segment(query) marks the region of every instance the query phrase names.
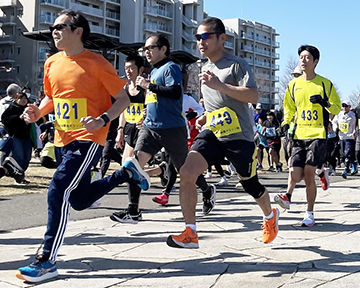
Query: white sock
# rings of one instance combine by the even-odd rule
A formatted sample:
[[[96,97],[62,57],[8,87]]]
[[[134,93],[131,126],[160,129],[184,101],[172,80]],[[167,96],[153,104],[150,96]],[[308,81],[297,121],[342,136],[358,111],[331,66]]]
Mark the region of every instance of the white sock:
[[[196,224],[186,224],[186,227],[190,227],[195,234],[196,232]]]
[[[268,220],[274,217],[274,214],[272,210],[271,212],[268,216],[264,216],[264,219]]]

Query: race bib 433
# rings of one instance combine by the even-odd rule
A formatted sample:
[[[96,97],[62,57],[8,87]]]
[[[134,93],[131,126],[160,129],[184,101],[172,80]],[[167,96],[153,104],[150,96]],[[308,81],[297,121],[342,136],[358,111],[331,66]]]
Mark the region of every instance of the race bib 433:
[[[61,130],[68,131],[84,129],[83,124],[79,122],[81,118],[87,116],[87,99],[83,98],[66,98],[68,99],[53,98],[54,103],[54,107],[56,122],[56,129]]]

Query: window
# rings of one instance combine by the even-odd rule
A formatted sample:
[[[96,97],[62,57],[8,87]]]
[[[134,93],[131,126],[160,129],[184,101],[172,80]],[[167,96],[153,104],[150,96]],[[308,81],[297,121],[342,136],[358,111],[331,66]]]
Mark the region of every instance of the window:
[[[21,49],[21,47],[16,47],[17,53],[19,56]]]

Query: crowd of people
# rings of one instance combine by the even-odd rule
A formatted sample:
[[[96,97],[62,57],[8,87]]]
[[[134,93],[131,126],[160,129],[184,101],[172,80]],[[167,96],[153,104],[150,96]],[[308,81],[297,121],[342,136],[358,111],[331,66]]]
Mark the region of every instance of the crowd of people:
[[[57,276],[56,260],[68,225],[70,206],[77,210],[87,209],[121,183],[127,183],[129,203],[126,208],[112,214],[109,219],[123,223],[138,223],[143,217],[139,205],[142,190],[149,190],[151,176],[160,177],[164,190],[152,200],[161,205],[167,204],[178,175],[180,180],[180,203],[185,225],[184,231],[175,235],[169,235],[166,241],[168,246],[176,248],[199,248],[195,213],[198,187],[203,197],[203,215],[209,215],[216,205],[216,186],[227,185],[226,176],[237,174],[239,184],[245,192],[252,196],[263,214],[262,241],[270,244],[278,234],[279,209],[272,207],[268,190],[260,183],[257,171],[263,169],[263,158],[267,152],[269,171],[283,172],[283,161],[289,169],[287,192],[275,196],[274,201],[283,208],[290,209],[292,194],[297,183],[304,179],[306,186],[307,208],[301,225],[314,226],[314,206],[316,198],[315,177],[319,177],[323,189],[330,187],[329,176],[340,164],[344,163],[343,177],[357,173],[356,159],[359,161],[360,139],[358,129],[360,106],[351,111],[351,104],[347,101],[341,102],[331,81],[314,72],[320,58],[320,51],[314,46],[304,45],[299,48],[299,66],[293,71],[294,79],[288,83],[283,109],[264,111],[258,101],[259,97],[254,75],[246,61],[225,51],[226,31],[222,20],[213,17],[205,18],[199,26],[195,35],[200,54],[207,59],[199,75],[201,86],[202,106],[186,93],[186,73],[170,59],[170,43],[165,35],[151,35],[146,39],[143,51],[146,59],[153,67],[151,71],[146,71],[143,56],[129,54],[124,64],[127,81],[118,77],[116,70],[102,56],[83,48],[90,32],[88,21],[81,13],[70,10],[63,10],[50,28],[56,47],[61,51],[46,59],[44,70],[44,92],[40,103],[30,103],[26,92],[14,83],[8,87],[8,96],[1,101],[1,133],[10,135],[12,142],[8,151],[3,151],[0,177],[7,175],[14,178],[17,183],[27,183],[25,176],[33,148],[41,149],[40,162],[44,167],[56,169],[49,185],[48,198],[48,220],[42,251],[31,265],[19,268],[16,277],[29,282],[39,282]],[[211,177],[213,165],[222,179],[216,185],[208,184],[206,180]],[[119,163],[119,169],[107,176],[110,160]],[[157,165],[144,169],[147,163],[153,163],[160,153],[161,159]],[[100,177],[93,177],[93,172],[100,161]],[[280,150],[284,148],[285,162],[281,158]],[[225,172],[222,165],[227,165]]]

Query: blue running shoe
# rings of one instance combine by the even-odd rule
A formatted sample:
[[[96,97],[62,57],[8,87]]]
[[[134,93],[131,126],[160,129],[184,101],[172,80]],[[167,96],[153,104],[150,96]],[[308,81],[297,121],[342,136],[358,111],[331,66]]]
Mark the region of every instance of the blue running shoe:
[[[130,157],[126,159],[124,164],[123,165],[124,168],[132,172],[132,176],[131,179],[135,181],[140,188],[145,191],[149,189],[150,185],[150,178],[148,174],[141,168],[139,163],[138,162],[135,157]]]
[[[354,175],[358,173],[358,168],[357,170],[358,164],[357,160],[356,162],[355,160],[352,166],[351,175]]]
[[[51,261],[47,260],[48,261],[43,261],[37,260],[28,266],[22,267],[18,269],[16,276],[17,278],[33,283],[44,281],[55,277],[58,276],[58,272],[56,267],[56,263],[52,263]]]
[[[345,168],[341,175],[344,179],[347,179],[347,172],[346,168]]]

